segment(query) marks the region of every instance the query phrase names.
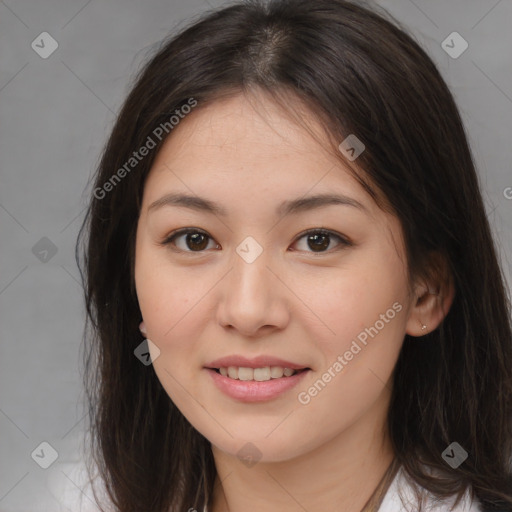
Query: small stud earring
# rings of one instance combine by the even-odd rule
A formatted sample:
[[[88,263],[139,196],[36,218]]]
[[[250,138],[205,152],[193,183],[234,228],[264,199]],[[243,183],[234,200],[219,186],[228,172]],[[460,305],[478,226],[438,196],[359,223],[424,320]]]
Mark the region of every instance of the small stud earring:
[[[422,332],[423,330],[424,332],[427,328],[428,327],[424,324],[423,324],[420,322]]]

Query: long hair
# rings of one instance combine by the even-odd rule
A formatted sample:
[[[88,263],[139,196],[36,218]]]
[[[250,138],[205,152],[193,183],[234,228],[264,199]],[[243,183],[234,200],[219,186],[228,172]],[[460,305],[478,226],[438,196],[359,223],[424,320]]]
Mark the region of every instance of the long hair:
[[[429,56],[395,19],[363,4],[340,0],[273,0],[239,2],[206,14],[161,44],[137,75],[102,154],[88,210],[77,241],[76,256],[84,284],[87,319],[84,335],[84,382],[88,398],[92,455],[110,498],[120,512],[202,510],[212,493],[216,472],[210,443],[185,419],[164,390],[151,366],[144,366],[133,353],[143,340],[137,327],[142,319],[134,284],[135,237],[145,179],[166,136],[172,137],[171,116],[196,101],[198,109],[220,98],[260,89],[292,111],[297,102],[304,102],[337,144],[354,133],[367,147],[357,160],[360,181],[378,202],[381,196],[400,221],[406,243],[407,269],[411,277],[441,271],[434,264],[434,253],[445,260],[456,290],[451,309],[439,328],[419,339],[406,336],[394,371],[388,426],[395,454],[410,481],[441,499],[471,489],[485,510],[512,511],[511,455],[512,451],[512,338],[510,302],[481,195],[477,173],[461,118],[452,94]],[[455,440],[469,453],[467,459],[454,469],[444,461],[442,453]],[[133,152],[147,144],[150,137],[154,146],[144,158],[133,160]]]

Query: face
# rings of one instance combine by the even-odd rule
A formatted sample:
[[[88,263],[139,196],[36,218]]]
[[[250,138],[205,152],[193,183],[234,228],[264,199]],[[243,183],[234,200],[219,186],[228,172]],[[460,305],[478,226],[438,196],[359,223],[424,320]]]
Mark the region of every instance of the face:
[[[402,233],[397,219],[383,212],[346,169],[326,148],[264,96],[259,96],[258,113],[248,99],[241,95],[191,112],[173,131],[158,154],[145,185],[141,213],[137,227],[135,278],[139,303],[150,343],[154,370],[167,393],[189,422],[221,451],[235,455],[249,442],[256,446],[262,461],[283,461],[308,453],[357,425],[389,399],[390,378],[402,344],[411,305]],[[340,196],[337,201],[307,200],[322,195]],[[178,195],[198,196],[203,200],[177,200]],[[311,116],[310,127],[322,133]]]

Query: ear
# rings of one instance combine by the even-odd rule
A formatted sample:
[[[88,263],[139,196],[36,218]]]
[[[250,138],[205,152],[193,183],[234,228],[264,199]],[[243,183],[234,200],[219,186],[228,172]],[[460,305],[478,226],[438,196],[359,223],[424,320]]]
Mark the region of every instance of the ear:
[[[412,336],[419,337],[434,331],[442,322],[450,310],[455,294],[455,289],[452,275],[444,258],[438,253],[432,253],[429,262],[429,270],[427,274],[429,277],[423,278],[416,283],[414,292],[413,305],[406,326],[406,333]]]

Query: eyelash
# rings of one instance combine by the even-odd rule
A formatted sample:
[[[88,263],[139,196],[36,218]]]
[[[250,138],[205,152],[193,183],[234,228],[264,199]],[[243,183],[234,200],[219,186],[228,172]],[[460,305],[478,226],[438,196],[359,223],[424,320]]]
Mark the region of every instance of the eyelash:
[[[294,244],[301,239],[308,235],[315,234],[325,235],[334,238],[338,239],[341,244],[341,248],[345,247],[349,247],[353,245],[353,243],[345,237],[333,231],[322,228],[314,228],[299,234],[294,241]],[[170,246],[177,237],[191,233],[204,235],[211,240],[215,240],[209,236],[207,232],[197,228],[182,228],[171,233],[159,244],[163,246]],[[178,252],[190,254],[192,255],[204,253],[206,250],[196,251],[184,250],[177,248],[171,248],[171,250]],[[310,251],[302,251],[318,256],[331,253],[341,249],[337,249],[318,252]]]

